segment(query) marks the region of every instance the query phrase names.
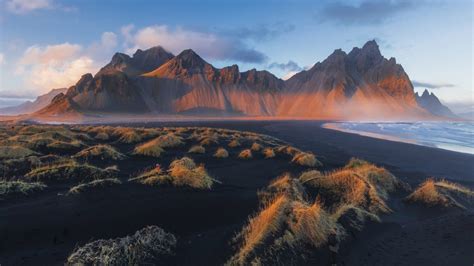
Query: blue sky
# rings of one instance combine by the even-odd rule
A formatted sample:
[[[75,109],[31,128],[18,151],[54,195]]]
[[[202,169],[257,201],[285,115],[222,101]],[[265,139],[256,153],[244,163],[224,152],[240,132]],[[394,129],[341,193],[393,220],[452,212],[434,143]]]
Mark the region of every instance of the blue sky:
[[[116,1],[4,0],[0,1],[0,106],[10,105],[46,92],[53,88],[71,86],[85,72],[94,72],[107,63],[116,51],[132,54],[136,49],[159,45],[176,54],[187,48],[193,48],[206,60],[218,67],[237,63],[242,70],[253,68],[266,69],[283,78],[325,59],[334,49],[341,48],[348,52],[355,46],[362,46],[367,40],[376,39],[385,58],[395,57],[404,68],[414,83],[417,91],[427,88],[458,112],[472,108],[473,98],[473,60],[472,56],[473,40],[473,2],[469,0],[439,1],[385,1],[369,0],[347,1],[177,1],[126,0]]]

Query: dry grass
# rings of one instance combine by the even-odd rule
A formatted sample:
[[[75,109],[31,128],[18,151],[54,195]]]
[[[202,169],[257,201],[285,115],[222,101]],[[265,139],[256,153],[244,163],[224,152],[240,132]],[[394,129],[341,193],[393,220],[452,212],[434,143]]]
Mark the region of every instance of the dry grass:
[[[168,233],[156,226],[148,226],[138,231],[133,235],[120,238],[105,240],[97,240],[75,249],[67,258],[66,265],[154,265],[160,262],[163,257],[172,255],[176,246],[177,241],[174,235]]]
[[[262,145],[256,142],[254,142],[251,147],[250,149],[253,151],[257,152],[263,149]]]
[[[284,154],[292,156],[296,155],[296,154],[301,152],[302,151],[294,147],[287,145],[283,145],[285,146],[279,146],[275,149],[277,153],[282,154]]]
[[[209,176],[203,165],[197,166],[193,160],[187,157],[183,157],[172,162],[169,167],[168,174],[173,178],[172,183],[176,186],[188,186],[193,188],[204,189],[210,189],[213,183],[213,179]]]
[[[241,145],[241,144],[238,139],[234,139],[232,140],[228,143],[228,145],[231,149],[232,148],[240,147]]]
[[[69,189],[68,195],[69,194],[81,194],[92,190],[96,190],[102,188],[109,187],[122,184],[120,180],[116,178],[107,178],[105,179],[101,179],[82,184],[80,184]]]
[[[327,243],[328,239],[331,234],[335,235],[340,234],[341,229],[337,225],[335,220],[323,209],[322,204],[318,201],[317,201],[311,205],[299,202],[295,202],[293,206],[293,218],[289,222],[290,230],[293,234],[296,240],[305,243],[307,243],[317,248]]]
[[[287,219],[286,214],[291,202],[285,195],[281,195],[265,206],[262,209],[257,215],[249,219],[248,225],[241,231],[242,245],[238,252],[231,260],[231,264],[240,265],[246,265],[250,261],[253,251],[263,244],[268,237],[276,234],[283,229],[284,224]]]
[[[34,155],[35,155],[39,154],[27,148],[20,146],[0,146],[0,159],[11,159],[22,158]]]
[[[47,148],[54,150],[57,152],[69,152],[74,151],[80,148],[86,146],[81,141],[77,140],[74,140],[70,142],[59,141],[55,141],[47,145]]]
[[[193,146],[189,149],[188,153],[203,154],[205,153],[205,148],[203,146],[199,145],[195,145]]]
[[[314,154],[305,152],[300,152],[295,154],[291,162],[302,166],[313,167],[318,167],[322,166],[322,163],[318,160],[316,158]]]
[[[178,136],[173,133],[168,133],[168,134],[160,136],[154,140],[160,147],[165,148],[173,148],[178,147],[184,145],[183,138]]]
[[[100,144],[85,149],[79,152],[75,155],[72,157],[87,160],[123,160],[127,158],[125,155],[117,151],[116,149],[109,145]]]
[[[138,146],[134,148],[133,154],[154,157],[160,157],[161,155],[164,151],[160,144],[161,144],[159,140],[155,139]]]
[[[429,179],[424,182],[412,193],[405,200],[410,203],[418,203],[430,207],[457,207],[465,209],[465,206],[457,201],[462,200],[468,202],[472,202],[474,196],[474,192],[471,190],[458,184],[443,180],[437,181],[433,179]]]
[[[339,241],[345,235],[344,231],[342,227],[336,223],[336,220],[326,211],[318,200],[311,204],[307,203],[302,195],[295,197],[291,195],[295,191],[299,190],[298,180],[289,178],[289,175],[285,175],[272,182],[269,187],[270,193],[274,196],[270,200],[264,201],[263,207],[256,215],[249,219],[248,223],[235,239],[240,242],[240,247],[237,252],[228,262],[229,265],[249,265],[259,262],[265,265],[288,264],[283,261],[292,261],[282,257],[285,254],[301,254],[309,246],[319,248],[327,244],[331,235],[335,236]]]
[[[128,180],[131,181],[135,181],[142,184],[150,186],[171,185],[173,182],[173,178],[169,175],[166,173],[164,173],[162,169],[158,167],[156,167],[144,173],[137,177]]]
[[[108,135],[106,132],[100,132],[96,134],[94,138],[98,140],[105,141],[110,139],[109,133]]]
[[[268,148],[265,148],[262,152],[265,158],[269,159],[270,158],[274,158],[276,156],[274,151],[273,148],[266,147]]]
[[[239,153],[238,158],[243,159],[251,159],[253,157],[252,152],[250,149],[245,149],[243,150]]]
[[[225,149],[221,147],[220,149],[219,147],[213,156],[217,158],[227,158],[229,155],[228,151]]]
[[[0,199],[3,199],[13,197],[19,195],[28,195],[45,189],[47,186],[42,183],[38,182],[31,183],[20,181],[0,181]]]
[[[25,176],[28,180],[45,182],[65,180],[81,180],[81,181],[107,178],[111,177],[112,172],[104,170],[100,168],[91,165],[85,164],[80,164],[73,161],[56,164],[43,166],[33,169],[28,173]]]

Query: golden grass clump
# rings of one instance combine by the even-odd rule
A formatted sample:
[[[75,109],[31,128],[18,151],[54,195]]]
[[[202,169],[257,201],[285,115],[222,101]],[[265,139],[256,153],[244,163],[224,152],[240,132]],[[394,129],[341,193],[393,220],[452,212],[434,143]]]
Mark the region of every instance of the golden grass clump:
[[[148,226],[138,231],[134,234],[120,238],[104,240],[97,240],[75,249],[68,257],[64,265],[155,265],[163,259],[174,254],[174,250],[177,242],[176,238],[173,234],[165,232],[164,230],[156,226]]]
[[[268,159],[270,158],[274,158],[276,156],[273,148],[268,147],[264,149],[263,148],[262,154],[263,152],[264,157]]]
[[[200,144],[206,146],[212,145],[216,145],[219,144],[219,138],[218,134],[214,133],[215,134],[212,134],[205,136],[200,139]]]
[[[252,152],[250,149],[245,149],[243,150],[239,153],[238,158],[243,159],[251,159],[253,157]]]
[[[161,143],[159,139],[155,139],[139,145],[134,148],[133,154],[137,155],[141,155],[153,157],[160,157],[164,150],[161,145]]]
[[[20,146],[0,146],[0,159],[13,159],[22,158],[34,155],[35,155],[39,154],[27,148]]]
[[[93,159],[98,160],[123,160],[127,158],[126,156],[118,151],[113,147],[109,145],[108,145],[101,144],[90,147],[89,147],[79,152],[75,155],[72,157],[87,160]]]
[[[193,188],[204,189],[210,189],[213,183],[213,179],[209,176],[206,170],[203,165],[197,166],[192,159],[187,157],[183,157],[172,162],[169,167],[168,171],[169,175],[173,178],[173,184],[177,186],[188,186]]]
[[[263,244],[267,238],[278,234],[283,228],[284,224],[287,219],[286,214],[291,202],[286,196],[281,195],[265,206],[262,209],[257,215],[249,219],[248,225],[241,232],[238,237],[242,239],[242,243],[240,248],[237,253],[231,258],[230,265],[249,265],[253,251]]]
[[[314,154],[305,152],[300,152],[295,154],[291,162],[294,163],[298,164],[302,166],[313,167],[318,167],[322,166],[322,163],[318,160],[316,158]]]
[[[55,141],[51,143],[46,146],[47,148],[52,149],[59,152],[67,152],[76,150],[86,145],[80,141],[78,140],[74,140],[70,142],[59,141]]]
[[[171,176],[164,172],[163,171],[160,167],[156,167],[136,177],[128,180],[130,181],[134,181],[145,185],[154,186],[167,185],[172,184],[173,180]]]
[[[231,149],[232,148],[240,147],[241,145],[241,144],[238,139],[234,139],[232,140],[228,143],[228,145]]]
[[[471,204],[474,198],[474,191],[455,183],[450,182],[445,180],[436,181],[433,179],[428,179],[421,184],[417,189],[406,198],[406,201],[410,203],[415,203],[422,204],[429,207],[457,207],[463,209],[467,208],[460,202]]]
[[[168,133],[168,134],[157,137],[157,138],[153,140],[156,141],[157,145],[158,145],[163,148],[171,148],[178,147],[182,145],[184,145],[183,138],[178,136],[173,133]]]
[[[319,248],[327,244],[331,235],[334,235],[336,239],[341,240],[345,233],[343,229],[329,213],[325,211],[321,203],[317,200],[313,204],[309,204],[301,198],[297,199],[292,198],[289,194],[283,193],[277,193],[271,200],[264,203],[263,207],[256,215],[249,219],[249,222],[234,240],[240,242],[240,247],[237,252],[228,262],[229,265],[252,265],[256,263],[261,263],[265,265],[282,264],[299,264],[295,261],[292,261],[292,258],[284,257],[285,252],[293,250],[291,254],[301,253],[309,246]],[[286,179],[281,179],[277,182],[286,182]]]
[[[69,189],[68,195],[69,194],[81,194],[89,191],[96,190],[102,188],[109,187],[122,184],[120,180],[116,178],[105,178],[107,179],[102,179],[96,180],[86,183],[80,184]]]
[[[257,152],[263,149],[262,145],[256,142],[254,142],[251,147],[250,149],[253,151]]]
[[[213,156],[217,158],[227,158],[229,155],[228,151],[225,149],[221,147],[220,148],[219,147]]]
[[[203,146],[199,145],[195,145],[193,146],[189,149],[188,153],[203,154],[205,153],[205,148]]]
[[[71,180],[82,180],[80,181],[99,179],[109,178],[113,173],[97,167],[87,164],[80,164],[73,161],[69,161],[56,164],[50,165],[41,166],[33,169],[28,173],[24,176],[29,180],[34,181],[49,182]]]
[[[284,154],[292,156],[296,155],[297,153],[301,153],[301,150],[298,149],[294,147],[287,145],[284,145],[276,147],[276,152],[280,154]]]
[[[100,132],[98,133],[93,137],[97,140],[106,141],[110,139],[109,133],[108,135],[106,132]]]

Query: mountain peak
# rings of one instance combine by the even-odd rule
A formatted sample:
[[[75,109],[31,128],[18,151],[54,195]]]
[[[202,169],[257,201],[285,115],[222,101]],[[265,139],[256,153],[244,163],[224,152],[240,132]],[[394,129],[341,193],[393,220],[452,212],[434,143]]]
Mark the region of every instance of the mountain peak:
[[[185,49],[187,50],[182,51],[179,55],[175,57],[175,59],[181,66],[182,67],[186,69],[193,69],[202,68],[206,65],[209,64],[191,49]]]
[[[426,88],[423,92],[421,97],[427,97],[431,95],[427,89]]]

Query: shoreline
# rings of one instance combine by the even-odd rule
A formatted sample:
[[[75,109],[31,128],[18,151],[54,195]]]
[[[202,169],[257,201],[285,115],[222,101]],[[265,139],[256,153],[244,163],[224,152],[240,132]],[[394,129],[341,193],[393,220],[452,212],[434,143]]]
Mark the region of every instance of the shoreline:
[[[456,146],[447,144],[437,143],[425,144],[414,139],[403,138],[387,134],[383,134],[372,132],[360,130],[347,129],[340,126],[340,124],[345,122],[337,122],[331,121],[331,122],[322,123],[321,127],[326,129],[333,130],[346,133],[378,139],[396,142],[405,143],[426,147],[462,153],[465,154],[474,155],[474,148],[461,146]],[[391,123],[389,122],[380,122],[383,123]],[[399,122],[392,122],[395,123],[401,123]],[[371,123],[377,123],[376,121]]]

